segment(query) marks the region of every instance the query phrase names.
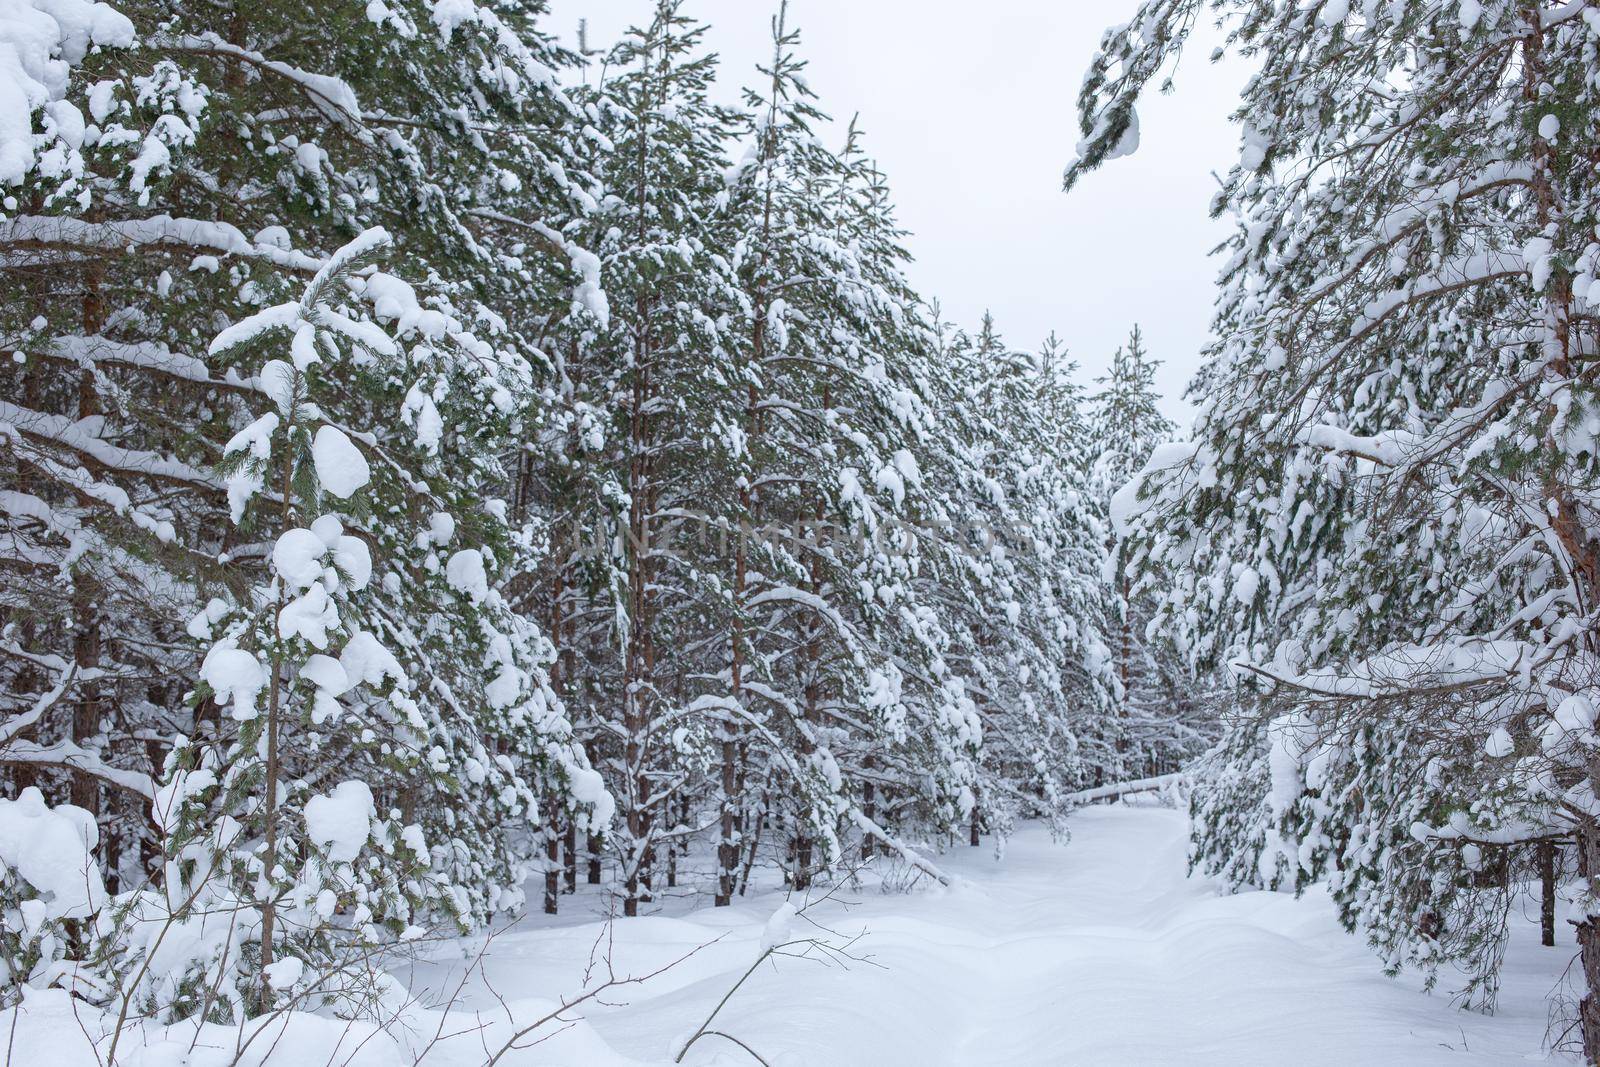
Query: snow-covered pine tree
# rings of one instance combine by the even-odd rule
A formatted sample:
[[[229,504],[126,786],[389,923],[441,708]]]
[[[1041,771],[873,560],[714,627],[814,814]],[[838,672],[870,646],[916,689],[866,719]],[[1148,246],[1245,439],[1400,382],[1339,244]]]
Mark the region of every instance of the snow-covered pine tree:
[[[429,320],[410,288],[393,276],[355,266],[388,236],[371,230],[326,262],[297,303],[271,306],[220,334],[213,353],[287,348],[292,360],[269,359],[256,377],[273,406],[244,428],[223,449],[231,514],[255,536],[272,540],[269,575],[258,589],[213,598],[190,625],[190,634],[213,642],[200,667],[199,706],[232,705],[208,734],[175,748],[156,806],[171,856],[162,888],[135,895],[116,933],[127,942],[193,892],[217,908],[179,915],[215,954],[192,971],[149,974],[140,1009],[186,1016],[219,988],[230,991],[210,1013],[264,1010],[296,984],[270,968],[286,952],[310,966],[306,980],[327,983],[350,946],[328,932],[335,907],[352,914],[344,934],[366,944],[442,922],[465,929],[521,902],[522,884],[533,865],[531,829],[548,809],[570,806],[604,821],[610,805],[546,682],[549,642],[509,608],[490,579],[507,538],[502,504],[472,499],[460,486],[493,484],[498,462],[490,434],[450,434],[443,444],[423,427],[410,445],[347,422],[348,396],[367,399],[349,414],[380,419],[384,396],[402,425],[417,366],[441,375],[468,404],[442,404],[440,416],[459,428],[484,409],[480,361],[491,351],[452,318]],[[228,904],[237,899],[260,906],[261,923],[241,921]],[[264,973],[259,1006],[241,988]],[[196,841],[208,843],[216,859],[194,854]],[[377,323],[396,323],[399,342]],[[302,871],[289,857],[311,855]]]
[[[1138,778],[1173,771],[1205,749],[1215,738],[1211,705],[1183,668],[1181,653],[1151,627],[1155,612],[1148,596],[1133,597],[1123,549],[1113,544],[1110,579],[1112,608],[1111,643],[1117,687],[1121,745],[1129,774]],[[1154,376],[1161,363],[1148,357],[1141,329],[1135,324],[1125,344],[1115,351],[1108,373],[1096,380],[1101,387],[1091,398],[1093,436],[1098,453],[1093,464],[1093,481],[1102,508],[1108,509],[1113,495],[1140,471],[1156,446],[1171,441],[1177,429],[1160,411]]]
[[[853,255],[860,281],[857,315],[850,322],[855,344],[836,355],[839,403],[858,429],[867,429],[894,469],[880,468],[873,481],[889,495],[851,494],[851,507],[864,509],[853,534],[895,551],[842,556],[869,607],[861,622],[878,656],[853,702],[841,703],[832,734],[832,752],[848,783],[863,857],[885,844],[894,852],[898,835],[933,840],[976,824],[985,793],[980,783],[984,736],[970,680],[957,671],[961,607],[972,608],[967,578],[971,547],[964,537],[969,519],[959,483],[944,478],[945,467],[963,453],[937,386],[947,378],[925,308],[905,278],[904,231],[897,222],[885,176],[864,151],[859,126],[852,120],[827,203],[838,243]],[[841,478],[860,478],[852,467]]]
[[[908,674],[890,644],[942,665],[935,649],[942,640],[934,615],[913,600],[918,535],[907,526],[924,494],[914,451],[918,403],[887,353],[905,316],[903,281],[896,278],[895,231],[861,210],[863,170],[819,145],[811,127],[820,120],[782,5],[773,21],[773,59],[746,98],[752,124],[744,158],[730,171],[728,212],[741,236],[732,259],[747,300],[737,377],[744,406],[734,478],[736,539],[731,569],[731,619],[727,698],[706,710],[725,718],[724,802],[719,899],[727,902],[757,852],[755,835],[740,843],[745,827],[776,826],[784,864],[797,885],[842,857],[841,825],[852,823],[864,833],[889,837],[883,826],[865,817],[839,762],[839,751],[865,748],[861,731],[868,723],[903,722],[895,706],[905,691],[889,680]],[[972,761],[981,735],[959,679],[933,675],[927,683],[930,735],[920,740],[937,760],[917,767],[923,783],[935,786],[932,825],[949,827],[964,819],[972,804]],[[851,229],[875,231],[868,243],[852,236]]]
[[[1202,414],[1192,441],[1157,449],[1142,480],[1116,501],[1140,566],[1161,595],[1160,619],[1202,665],[1237,662],[1245,690],[1196,800],[1198,860],[1242,878],[1304,882],[1326,875],[1348,924],[1366,930],[1389,964],[1458,962],[1469,970],[1469,994],[1493,1001],[1507,908],[1532,852],[1551,841],[1574,841],[1582,876],[1573,886],[1584,993],[1576,1015],[1587,1058],[1600,1057],[1600,927],[1596,923],[1595,648],[1594,389],[1581,368],[1595,348],[1596,183],[1586,146],[1593,139],[1597,23],[1586,6],[1521,2],[1282,5],[1240,0],[1219,5],[1233,47],[1257,66],[1240,106],[1241,153],[1215,204],[1236,218],[1208,365],[1194,388]],[[1066,182],[1135,145],[1133,106],[1144,85],[1172,63],[1202,5],[1190,0],[1155,0],[1104,39],[1079,101],[1085,140]]]
[[[941,344],[941,363],[953,370],[952,393],[940,407],[960,424],[958,461],[947,476],[962,488],[968,593],[952,624],[963,631],[961,666],[971,678],[986,731],[985,819],[1003,833],[1016,815],[1048,817],[1061,832],[1071,791],[1117,769],[1115,748],[1106,739],[1109,658],[1104,639],[1104,531],[1088,486],[1088,440],[1080,393],[1063,371],[1059,347],[1049,345],[1038,355],[1011,348],[987,314],[975,338],[957,332]]]
[[[236,729],[209,701],[185,704],[202,662],[181,624],[212,593],[228,604],[261,582],[277,529],[260,518],[238,527],[227,481],[214,473],[229,440],[251,422],[266,387],[254,355],[204,347],[220,325],[294,300],[331,251],[372,221],[389,219],[424,288],[369,270],[331,296],[391,331],[388,343],[338,363],[316,402],[369,456],[382,491],[339,521],[389,561],[383,584],[364,590],[373,614],[362,618],[414,680],[413,707],[360,701],[366,733],[315,752],[290,742],[283,761],[368,775],[375,795],[422,825],[431,850],[427,875],[406,891],[434,915],[471,923],[519,902],[535,796],[587,795],[586,810],[605,801],[566,741],[567,729],[543,682],[544,639],[505,609],[496,590],[516,544],[497,499],[505,478],[497,457],[530,390],[533,349],[521,312],[537,287],[602,308],[591,257],[552,238],[549,271],[528,260],[513,281],[505,254],[487,255],[461,220],[485,200],[536,183],[549,203],[588,195],[558,175],[561,140],[575,128],[525,22],[458,5],[441,26],[424,4],[328,12],[327,35],[299,33],[305,10],[267,4],[243,13],[197,6],[176,15],[130,4],[131,23],[103,6],[62,24],[66,52],[82,62],[65,81],[55,74],[0,223],[7,273],[31,299],[4,305],[7,385],[7,457],[22,495],[7,498],[8,543],[26,549],[6,565],[38,585],[38,599],[8,601],[6,677],[6,764],[54,789],[50,767],[74,766],[73,793],[105,820],[112,873],[137,886],[159,856],[145,798],[167,757],[161,738],[182,733],[189,753],[229,751]],[[464,147],[486,154],[497,137],[502,162],[486,186]],[[100,781],[128,788],[134,801],[104,809]],[[74,695],[71,722],[52,717],[56,689]],[[447,150],[459,134],[493,120],[507,125]],[[89,41],[143,49],[87,52]]]
[[[725,540],[714,530],[726,450],[718,428],[735,425],[742,402],[732,382],[727,333],[741,303],[728,258],[728,223],[718,213],[730,116],[706,99],[716,60],[702,46],[704,27],[683,16],[676,0],[661,0],[649,24],[630,31],[606,59],[611,72],[596,103],[611,149],[603,173],[606,191],[592,220],[593,246],[606,264],[610,323],[575,322],[572,362],[599,393],[605,411],[604,442],[578,462],[605,465],[604,485],[615,486],[613,514],[590,520],[615,531],[604,559],[591,562],[590,586],[611,629],[607,645],[588,665],[603,674],[588,686],[594,712],[615,739],[608,753],[623,817],[614,836],[624,914],[634,915],[682,844],[693,769],[709,760],[713,739],[689,710],[703,666],[685,651],[725,612],[717,588],[700,577],[717,569],[705,556]],[[604,586],[592,580],[610,571]]]

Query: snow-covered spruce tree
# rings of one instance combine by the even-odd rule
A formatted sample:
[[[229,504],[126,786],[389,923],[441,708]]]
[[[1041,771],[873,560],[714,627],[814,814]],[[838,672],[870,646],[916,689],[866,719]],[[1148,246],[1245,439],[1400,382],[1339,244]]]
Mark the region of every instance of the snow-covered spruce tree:
[[[1115,621],[1108,608],[1105,588],[1107,525],[1105,503],[1093,489],[1093,451],[1098,440],[1085,393],[1077,381],[1078,369],[1052,331],[1035,355],[1035,383],[1027,417],[1037,426],[1036,463],[1023,474],[1017,493],[1021,500],[1043,502],[1045,508],[1033,519],[1034,538],[1049,546],[1031,551],[1027,537],[1023,539],[1024,560],[1018,586],[1026,590],[1038,579],[1048,591],[1035,605],[1024,600],[1024,610],[1034,616],[1032,641],[1046,650],[1041,654],[1057,664],[1060,689],[1051,712],[1078,741],[1076,760],[1069,751],[1051,760],[1049,773],[1036,768],[1033,779],[1046,797],[1046,812],[1058,817],[1065,814],[1055,792],[1069,782],[1101,782],[1110,773],[1126,774],[1126,759],[1113,754],[1118,724],[1113,713],[1113,657],[1108,650]]]
[[[1503,899],[1540,843],[1574,841],[1581,878],[1572,884],[1585,993],[1576,1015],[1587,1058],[1600,1057],[1600,861],[1594,641],[1600,562],[1596,554],[1594,388],[1583,368],[1595,350],[1596,184],[1590,156],[1599,24],[1586,6],[1523,2],[1281,5],[1232,0],[1219,5],[1234,48],[1257,66],[1240,107],[1241,153],[1215,204],[1239,221],[1225,270],[1210,361],[1194,389],[1202,413],[1192,442],[1158,448],[1139,484],[1118,498],[1134,564],[1160,594],[1159,617],[1203,665],[1236,661],[1248,690],[1196,799],[1202,864],[1267,879],[1328,877],[1347,922],[1366,931],[1391,964],[1460,962],[1472,976],[1468,991],[1492,999],[1504,929]],[[1136,144],[1132,110],[1141,89],[1173,61],[1202,5],[1190,0],[1156,0],[1104,39],[1079,101],[1085,140],[1067,182]]]
[[[1147,596],[1133,597],[1123,551],[1113,544],[1111,645],[1116,679],[1121,736],[1119,740],[1129,772],[1136,777],[1170,772],[1204,750],[1216,736],[1211,704],[1184,673],[1180,652],[1152,628],[1154,609]],[[1172,439],[1177,428],[1161,414],[1153,377],[1160,363],[1148,357],[1140,328],[1135,324],[1125,345],[1116,349],[1109,372],[1097,380],[1101,388],[1092,396],[1092,433],[1098,454],[1094,460],[1092,476],[1100,506],[1108,509],[1112,495],[1139,472],[1155,447]]]

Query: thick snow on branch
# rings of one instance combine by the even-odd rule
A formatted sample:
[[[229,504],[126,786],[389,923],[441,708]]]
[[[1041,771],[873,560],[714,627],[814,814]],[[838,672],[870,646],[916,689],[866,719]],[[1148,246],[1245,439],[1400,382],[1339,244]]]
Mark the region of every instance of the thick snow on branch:
[[[63,102],[71,67],[81,62],[91,46],[127,48],[134,44],[135,30],[132,21],[107,4],[82,0],[0,0],[0,186],[20,184],[38,161],[33,126],[35,113]]]
[[[27,262],[33,258],[26,252],[5,246],[45,245],[120,254],[132,246],[174,246],[186,249],[195,248],[265,260],[286,269],[303,272],[318,269],[320,261],[302,253],[247,239],[237,227],[227,223],[162,214],[146,218],[91,222],[67,216],[22,216],[0,220],[0,263]]]
[[[98,417],[76,420],[64,416],[34,411],[0,399],[0,439],[4,438],[3,427],[9,426],[31,437],[65,447],[115,470],[215,487],[218,483],[212,476],[179,460],[148,451],[129,449],[112,444],[97,435],[105,420]]]
[[[76,680],[76,668],[70,666],[59,682],[37,698],[31,708],[15,715],[0,724],[0,746],[4,746],[32,727],[52,708],[58,704],[68,690],[72,688]]]
[[[1525,676],[1541,657],[1541,650],[1522,641],[1470,639],[1446,644],[1399,646],[1340,666],[1300,672],[1282,669],[1279,665],[1262,665],[1236,660],[1234,667],[1315,697],[1371,699],[1403,697]]]
[[[849,812],[849,817],[856,826],[866,834],[876,839],[891,849],[907,863],[933,878],[941,885],[948,886],[953,884],[951,877],[945,873],[919,853],[903,843],[862,812],[859,808],[852,805]]]
[[[1304,304],[1317,301],[1354,277],[1360,269],[1380,252],[1391,247],[1423,226],[1436,212],[1455,206],[1463,199],[1485,194],[1508,185],[1524,184],[1531,180],[1534,170],[1527,163],[1502,161],[1491,164],[1472,175],[1447,181],[1417,194],[1413,200],[1378,220],[1371,230],[1371,238],[1353,249],[1346,259],[1344,268],[1313,281],[1302,298]]]
[[[1074,804],[1083,804],[1098,800],[1145,792],[1155,792],[1179,785],[1189,780],[1188,773],[1179,772],[1130,781],[1111,784],[1069,794],[1066,800]]]
[[[13,741],[0,748],[0,763],[43,765],[56,766],[88,774],[148,799],[154,798],[154,784],[148,775],[115,767],[108,764],[96,753],[85,749],[70,741],[60,741],[47,746],[25,741]]]
[[[1350,454],[1383,466],[1399,466],[1420,439],[1419,435],[1405,431],[1388,431],[1372,436],[1356,435],[1333,425],[1319,424],[1308,428],[1303,435],[1307,444],[1337,452]]]
[[[1125,535],[1132,519],[1148,508],[1161,493],[1157,491],[1140,498],[1148,482],[1154,489],[1175,479],[1202,475],[1202,468],[1196,461],[1200,458],[1202,450],[1200,442],[1178,441],[1159,445],[1153,449],[1143,468],[1112,496],[1109,518],[1118,537]]]
[[[313,297],[329,280],[351,268],[355,263],[379,249],[392,245],[392,238],[382,226],[375,226],[366,230],[334,252],[320,267],[307,288],[307,295],[302,304],[309,309],[314,305]]]
[[[103,364],[116,364],[153,371],[196,383],[246,387],[249,383],[230,369],[225,380],[214,379],[203,360],[171,350],[166,344],[153,341],[125,342],[99,336],[64,335],[50,339],[48,351],[52,357],[84,365]]]
[[[196,35],[186,35],[174,38],[157,38],[151,42],[154,47],[175,51],[229,56],[278,75],[303,89],[317,109],[333,120],[352,126],[361,125],[361,110],[354,91],[346,82],[336,77],[308,72],[230,43],[213,32]]]
[[[98,842],[98,830],[92,813],[72,805],[48,806],[36,786],[24,789],[15,800],[0,798],[0,868],[14,871],[37,895],[39,914],[50,919],[82,919],[94,913],[105,900],[105,890],[92,852]],[[31,902],[22,907],[26,915]]]

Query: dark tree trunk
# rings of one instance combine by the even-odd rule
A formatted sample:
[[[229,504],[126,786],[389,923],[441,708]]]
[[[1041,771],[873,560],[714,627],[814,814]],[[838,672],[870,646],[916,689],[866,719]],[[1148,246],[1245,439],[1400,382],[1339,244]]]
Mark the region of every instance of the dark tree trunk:
[[[575,822],[569,815],[565,827],[563,842],[565,886],[565,892],[569,894],[575,893],[577,881],[577,864],[576,827]]]
[[[1585,994],[1579,1004],[1579,1022],[1586,1063],[1600,1063],[1600,980],[1600,924],[1592,917],[1584,917],[1576,926],[1580,962],[1585,981]],[[1600,827],[1586,824],[1579,827],[1577,845],[1581,875],[1592,885],[1596,877],[1600,877]]]
[[[99,666],[101,655],[101,635],[94,583],[85,575],[75,575],[73,607],[73,645],[74,659],[79,668],[93,668]],[[81,747],[91,750],[100,731],[102,707],[97,683],[84,682],[79,685],[80,695],[74,708],[72,738]],[[73,774],[70,789],[70,802],[98,816],[100,812],[100,795],[99,780],[92,774],[80,771]]]
[[[140,868],[146,878],[152,877],[158,870],[162,855],[163,831],[156,821],[154,813],[154,805],[143,804],[144,829],[140,839]],[[165,755],[161,743],[148,739],[144,744],[147,758],[151,768],[152,778],[159,779],[164,763]],[[174,701],[169,707],[178,706]]]
[[[876,787],[870,778],[863,783],[861,811],[866,820],[876,822]],[[863,862],[868,862],[874,857],[876,840],[871,833],[863,831],[860,847],[860,857]],[[874,763],[870,756],[863,761],[863,768],[870,773]]]
[[[547,805],[545,836],[546,840],[546,864],[543,909],[546,914],[557,914],[560,889],[561,855],[560,844],[561,838],[557,828],[561,812],[553,798]]]
[[[592,885],[599,885],[602,881],[603,869],[603,840],[599,834],[591,831],[586,834],[585,851],[587,858],[586,883]],[[597,768],[600,764],[600,753],[597,745],[592,741],[584,743],[590,765]]]
[[[736,887],[739,857],[739,842],[736,827],[736,748],[730,725],[721,745],[721,784],[723,795],[718,852],[719,872],[714,906],[730,906]],[[735,693],[738,687],[738,663],[735,659]]]
[[[86,566],[72,575],[72,657],[80,670],[99,666],[101,659],[101,618],[99,614],[99,588]],[[101,729],[101,696],[97,681],[83,681],[78,687],[78,701],[72,714],[72,741],[90,750]],[[72,778],[72,803],[95,816],[99,815],[99,778],[79,770]],[[101,297],[99,293],[99,273],[97,269],[90,277],[90,290],[83,300],[83,333],[93,338],[101,325]],[[85,419],[99,413],[99,404],[94,391],[94,375],[84,370],[78,381],[78,418]]]
[[[28,360],[24,376],[24,406],[35,411],[42,409],[41,386],[42,376],[39,371],[39,360]],[[26,763],[7,764],[13,796],[19,795],[24,789],[43,785],[34,765]],[[30,665],[23,664],[16,677],[18,692],[31,693],[36,687],[49,688],[38,671]],[[24,494],[32,494],[34,490],[32,466],[27,463],[17,463],[15,470],[17,488]],[[24,617],[20,622],[21,645],[32,648],[36,637],[35,624]],[[37,740],[36,730],[30,729],[15,735],[15,740],[33,742]],[[9,609],[0,613],[0,628],[10,623],[12,616]],[[33,207],[34,212],[42,210],[42,204]],[[36,294],[36,299],[43,299],[43,294]]]
[[[93,668],[100,666],[102,650],[99,588],[85,565],[73,573],[73,656],[78,669]],[[102,705],[99,683],[86,681],[79,684],[79,697],[74,710],[72,738],[81,748],[91,748],[101,729]],[[82,306],[82,325],[86,336],[97,336],[104,318],[104,308],[100,288],[100,270],[94,267],[89,274]],[[100,812],[100,783],[96,777],[86,772],[77,772],[71,777],[70,802],[98,816]],[[85,419],[100,413],[92,370],[85,369],[80,375],[78,393],[78,418]]]
[[[1556,851],[1554,843],[1546,841],[1538,845],[1538,857],[1541,881],[1541,942],[1544,946],[1551,947],[1555,946],[1556,882]]]
[[[753,867],[757,859],[762,832],[768,821],[769,797],[763,796],[761,813],[752,821],[753,831],[745,856],[743,867],[738,880],[737,891],[740,896],[744,895],[748,886]]]

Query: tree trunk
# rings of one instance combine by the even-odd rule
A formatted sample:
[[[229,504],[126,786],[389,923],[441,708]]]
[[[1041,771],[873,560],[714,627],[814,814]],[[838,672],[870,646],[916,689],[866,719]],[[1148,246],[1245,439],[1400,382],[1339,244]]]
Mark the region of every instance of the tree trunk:
[[[1567,555],[1574,583],[1590,602],[1600,590],[1600,555],[1589,540],[1570,486],[1562,484],[1546,485],[1551,508],[1550,526]],[[1600,1064],[1600,928],[1595,915],[1585,915],[1576,924],[1585,992],[1578,1009],[1585,1063]],[[1562,382],[1572,374],[1572,281],[1569,267],[1556,266],[1545,294],[1547,331],[1558,350],[1549,367],[1549,381]],[[1556,148],[1550,139],[1536,132],[1532,140],[1532,179],[1530,183],[1540,233],[1559,223],[1559,198],[1551,177],[1556,161]],[[1547,65],[1544,50],[1543,4],[1530,1],[1520,7],[1526,34],[1522,39],[1523,97],[1530,105],[1540,100]],[[1600,827],[1585,819],[1576,832],[1579,871],[1587,883],[1586,899],[1594,900],[1600,888]],[[1590,765],[1588,775],[1591,787],[1600,787],[1600,766]],[[1552,406],[1550,422],[1552,435],[1558,414]]]
[[[1556,943],[1555,939],[1556,895],[1556,848],[1553,842],[1546,841],[1537,845],[1541,882],[1541,944],[1547,947],[1553,947]]]
[[[1120,577],[1119,589],[1122,611],[1119,639],[1120,645],[1118,671],[1124,697],[1116,710],[1121,721],[1114,746],[1120,757],[1124,757],[1129,748],[1129,739],[1127,735],[1128,711],[1131,705],[1131,675],[1130,664],[1133,646],[1132,633],[1132,609],[1129,600],[1129,582],[1125,567]],[[1128,769],[1124,766],[1118,766],[1119,773],[1126,774]],[[1123,759],[1119,758],[1119,764],[1123,763]]]
[[[587,884],[598,885],[602,883],[602,856],[603,842],[599,835],[591,832],[587,835],[586,850],[589,857],[587,869]]]
[[[575,874],[573,848],[574,830],[571,812],[566,810],[553,796],[547,800],[545,816],[546,858],[544,908],[545,914],[557,914],[562,870],[562,843],[566,843],[565,869],[567,873],[568,891],[572,891]],[[565,625],[565,567],[558,561],[552,578],[549,627],[555,655],[550,670],[550,685],[555,694],[564,700],[570,685],[570,661],[567,654],[569,630]],[[519,513],[526,507],[531,479],[530,467],[525,454],[521,458],[523,476],[519,479],[518,494]]]
[[[577,881],[577,870],[576,825],[571,813],[567,813],[563,842],[565,892],[569,894],[575,893]]]
[[[592,885],[600,885],[603,877],[603,838],[592,830],[586,834],[585,851],[587,858],[586,883]],[[590,766],[598,767],[600,763],[598,747],[592,740],[584,743]]]
[[[155,804],[142,803],[143,832],[140,837],[140,870],[146,879],[153,877],[159,869],[162,852],[163,832],[155,817]],[[161,779],[166,754],[161,743],[153,740],[145,740],[144,746],[153,781]],[[175,691],[176,697],[181,697],[181,687],[174,683],[170,688]],[[180,707],[178,699],[174,698],[166,705],[171,708]]]
[[[800,752],[808,759],[816,750],[814,732],[821,723],[820,701],[821,697],[822,627],[820,619],[808,618],[805,651],[805,676],[803,721],[800,732]],[[806,814],[802,812],[794,841],[794,888],[801,890],[809,888],[812,878],[814,844],[806,820]],[[808,562],[807,592],[820,600],[823,589],[820,554],[826,548],[825,501],[819,496],[814,505],[814,536],[818,541]],[[831,390],[824,384],[822,395],[822,408],[825,419],[831,407]]]
[[[287,657],[274,620],[274,639],[270,659],[269,695],[265,722],[266,764],[263,801],[264,841],[262,868],[265,877],[267,897],[261,904],[262,917],[260,951],[260,1010],[264,1014],[272,1010],[274,999],[273,989],[267,979],[267,969],[273,962],[276,912],[274,894],[271,882],[277,863],[278,782],[280,777],[279,722],[283,691],[282,677]],[[279,519],[279,532],[288,530],[293,519],[294,455],[285,449],[281,473]],[[279,580],[277,598],[272,617],[276,621],[285,606],[284,583]],[[298,405],[301,397],[290,398]]]
[[[81,670],[100,666],[102,649],[97,584],[81,569],[73,576],[73,659]],[[86,681],[78,685],[79,696],[74,706],[72,736],[74,742],[84,749],[93,749],[101,728],[102,705],[99,683]],[[77,771],[71,777],[70,802],[96,816],[100,814],[100,784],[98,778],[85,771]]]
[[[719,880],[715,906],[728,906],[739,884],[738,869],[741,846],[743,812],[739,811],[742,791],[742,746],[737,743],[738,723],[728,722],[722,746],[722,775],[723,797],[719,852]],[[749,592],[748,543],[761,504],[748,476],[739,478],[738,496],[740,512],[734,552],[735,571],[732,598],[730,697],[735,706],[742,708],[744,638],[745,632],[743,613]],[[760,368],[764,362],[766,317],[769,303],[766,272],[769,263],[773,208],[772,179],[769,174],[765,190],[762,224],[758,234],[760,249],[753,276],[751,367]],[[758,392],[753,381],[746,389],[747,404],[745,414],[746,452],[753,468],[758,461],[757,449],[762,429]],[[770,110],[769,127],[763,139],[761,163],[768,163],[775,153]]]
[[[646,764],[649,723],[648,691],[650,687],[650,613],[649,594],[651,542],[650,519],[651,498],[649,457],[650,429],[646,406],[650,396],[650,362],[654,353],[645,325],[634,342],[634,364],[630,393],[628,479],[629,505],[628,530],[628,624],[624,657],[623,698],[625,827],[629,838],[624,879],[625,886],[624,915],[636,916],[643,886],[648,883],[651,853],[652,813],[648,810],[651,788]],[[641,324],[649,323],[649,309],[641,297],[637,311]]]
[[[740,850],[738,748],[736,723],[731,718],[725,723],[721,747],[721,772],[722,806],[720,824],[718,887],[713,906],[729,906],[737,887]],[[741,520],[735,551],[734,613],[731,638],[730,697],[736,706],[742,702],[743,639],[742,611],[747,579],[745,545],[746,524]],[[740,490],[741,501],[748,509],[750,497],[746,482],[742,482]]]
[[[73,659],[80,669],[96,668],[101,664],[102,644],[99,588],[92,575],[90,561],[86,560],[72,572]],[[102,705],[99,682],[81,681],[78,687],[79,696],[74,707],[72,738],[81,748],[92,748],[101,730]],[[100,268],[94,265],[87,273],[81,311],[81,322],[85,336],[94,337],[102,327],[104,315]],[[70,802],[96,816],[100,814],[100,782],[94,775],[81,771],[71,775]],[[100,414],[92,370],[84,369],[79,376],[77,414],[80,420]]]
[[[736,750],[731,724],[725,730],[721,746],[721,786],[723,795],[718,853],[719,870],[717,890],[714,899],[714,907],[730,906],[736,885],[739,851],[739,845],[735,827]],[[735,689],[737,692],[737,665],[735,671]]]
[[[1579,1024],[1584,1050],[1584,1061],[1591,1064],[1600,1063],[1600,983],[1600,925],[1595,916],[1585,916],[1575,923],[1581,968],[1585,981],[1585,992],[1579,1004]],[[1580,872],[1587,882],[1590,897],[1600,888],[1600,827],[1586,822],[1578,829],[1577,842]]]
[[[737,891],[741,897],[745,894],[753,868],[757,858],[762,832],[767,824],[770,796],[763,796],[761,812],[753,821],[754,830],[748,845],[741,873],[738,880]]]
[[[262,969],[260,989],[260,1011],[264,1014],[272,1010],[273,990],[267,979],[267,969],[273,962],[273,939],[275,935],[275,892],[271,884],[272,873],[277,864],[277,796],[280,771],[278,739],[279,708],[282,697],[281,673],[284,659],[280,644],[276,646],[270,662],[271,677],[266,723],[266,771],[264,785],[264,847],[262,867],[267,879],[266,891],[267,897],[261,904],[262,919],[261,928],[260,959]],[[280,592],[277,611],[282,611],[283,597]],[[285,478],[285,502],[288,498],[288,478]]]
[[[863,783],[861,810],[866,819],[876,823],[876,785],[869,779]],[[863,832],[860,848],[860,858],[864,863],[874,859],[876,840],[870,833]],[[873,767],[873,759],[869,756],[863,760],[863,769],[870,773]]]
[[[809,835],[802,834],[796,838],[794,845],[794,866],[793,885],[796,890],[807,890],[811,886],[813,857],[813,844]]]
[[[42,403],[40,359],[29,359],[24,374],[24,406],[30,410],[39,411]],[[34,764],[18,763],[5,765],[10,778],[13,797],[24,790],[42,784]],[[40,671],[25,662],[15,676],[18,692],[32,692],[36,686],[46,690],[50,687]],[[34,494],[33,471],[30,464],[20,463],[14,468],[18,491],[26,495]],[[35,623],[25,617],[18,622],[22,646],[32,648],[36,635]],[[16,740],[32,742],[37,740],[36,730],[31,728],[14,736]],[[12,622],[12,613],[8,610],[0,613],[0,628]],[[35,212],[43,209],[36,205]],[[35,298],[44,299],[41,293]]]
[[[560,844],[561,838],[558,828],[561,811],[553,795],[547,802],[545,835],[546,841],[546,863],[543,907],[546,914],[557,914],[560,888],[561,856]]]

